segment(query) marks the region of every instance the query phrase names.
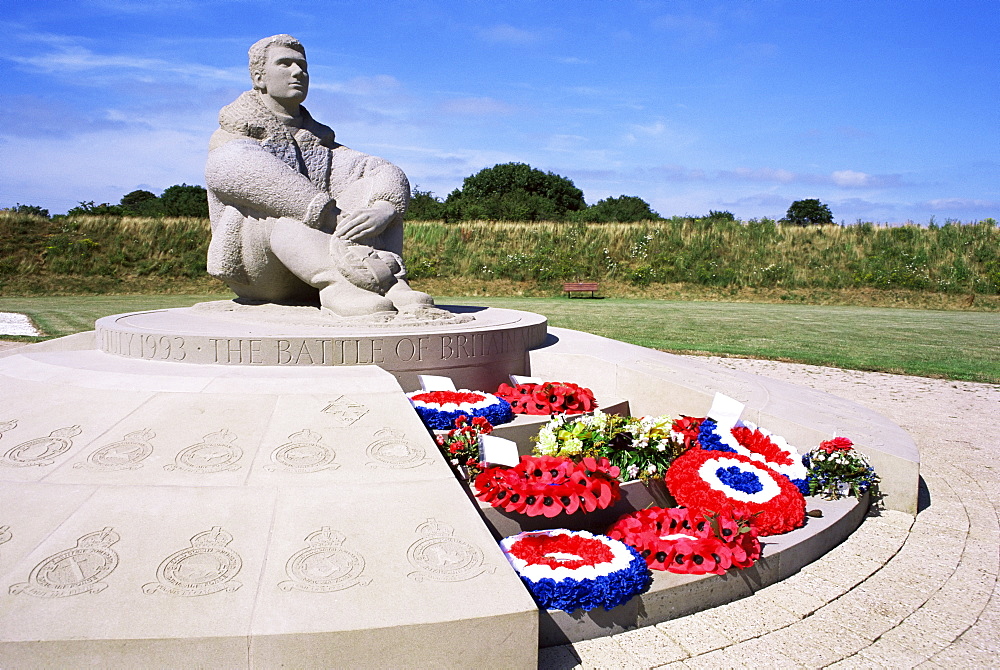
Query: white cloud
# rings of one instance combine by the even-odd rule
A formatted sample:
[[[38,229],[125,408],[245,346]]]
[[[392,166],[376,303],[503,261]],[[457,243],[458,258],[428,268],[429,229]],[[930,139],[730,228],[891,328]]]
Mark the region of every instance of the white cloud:
[[[873,181],[872,176],[866,173],[850,170],[843,170],[839,171],[835,171],[831,174],[831,178],[834,184],[838,186],[851,188],[871,186]]]
[[[492,116],[513,114],[516,110],[514,106],[491,97],[468,97],[464,98],[457,98],[445,101],[440,106],[441,110],[449,114],[472,116]]]
[[[401,88],[401,83],[394,76],[381,74],[372,76],[355,77],[344,82],[322,83],[316,83],[310,80],[310,89],[364,96],[378,95],[396,91]],[[310,71],[310,79],[312,80],[314,74]]]
[[[733,179],[749,181],[788,183],[795,181],[800,178],[794,173],[785,169],[762,168],[753,169],[740,167],[732,170],[718,172],[718,176],[723,179]]]
[[[717,23],[695,16],[687,15],[664,15],[654,19],[652,23],[653,27],[673,33],[679,40],[689,43],[698,43],[715,40],[718,36],[719,30]]]
[[[989,209],[1000,210],[1000,201],[980,199],[949,198],[927,200],[923,205],[935,211],[966,210],[976,210]],[[1000,215],[999,210],[996,215]]]
[[[123,195],[145,184],[154,184],[158,190],[182,182],[204,184],[203,172],[208,140],[211,129],[194,132],[171,130],[129,129],[125,131],[105,131],[80,134],[69,138],[37,137],[6,137],[0,145],[0,201],[15,200],[49,208],[52,213],[63,213],[80,201],[89,201],[117,203]]]
[[[499,24],[490,28],[481,30],[480,34],[485,40],[497,43],[520,44],[527,44],[539,41],[541,37],[539,34],[512,26],[508,24]]]
[[[589,139],[583,136],[568,134],[557,134],[551,136],[545,146],[545,150],[559,152],[566,152],[578,150],[582,146],[589,144]]]
[[[34,56],[8,55],[2,56],[22,66],[50,74],[78,75],[82,73],[91,73],[104,80],[120,77],[123,71],[129,71],[133,77],[147,75],[151,81],[161,79],[165,74],[189,80],[209,80],[228,83],[243,82],[246,77],[243,69],[216,68],[196,63],[181,63],[152,58],[146,58],[124,55],[113,55],[99,54],[80,46],[60,43],[55,50]]]

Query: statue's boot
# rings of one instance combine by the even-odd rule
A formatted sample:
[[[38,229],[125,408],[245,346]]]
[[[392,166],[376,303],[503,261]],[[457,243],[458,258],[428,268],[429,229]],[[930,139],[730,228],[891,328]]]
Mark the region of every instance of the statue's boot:
[[[322,308],[340,317],[354,317],[384,314],[388,315],[395,314],[397,310],[391,300],[376,293],[358,287],[340,276],[339,280],[332,281],[320,290],[319,295]]]
[[[400,311],[411,311],[416,309],[434,307],[433,297],[426,293],[412,289],[404,279],[398,279],[386,292],[386,298],[390,299],[395,308]]]

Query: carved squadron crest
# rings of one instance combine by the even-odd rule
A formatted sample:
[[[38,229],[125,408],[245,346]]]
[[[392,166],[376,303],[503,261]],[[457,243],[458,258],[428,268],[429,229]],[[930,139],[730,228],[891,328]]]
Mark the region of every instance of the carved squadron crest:
[[[289,436],[289,442],[278,447],[271,455],[272,464],[265,466],[268,471],[282,470],[305,473],[309,473],[329,469],[336,469],[341,467],[334,462],[336,454],[332,448],[321,443],[322,435],[307,429],[293,434]]]
[[[147,595],[162,592],[180,596],[201,596],[223,591],[232,592],[238,590],[243,584],[232,580],[242,569],[242,558],[227,546],[234,538],[218,525],[191,538],[190,547],[177,551],[162,562],[157,571],[157,582],[146,583],[142,589]]]
[[[117,553],[110,547],[121,538],[112,528],[106,527],[100,531],[82,536],[74,547],[54,554],[37,565],[31,572],[27,582],[11,585],[8,591],[13,595],[22,593],[43,598],[64,597],[87,593],[98,593],[106,588],[107,584],[102,581],[114,571],[120,561]]]
[[[42,466],[51,465],[55,459],[70,449],[72,445],[72,438],[83,432],[79,425],[73,426],[53,431],[46,437],[37,438],[23,442],[9,449],[0,460],[0,465],[19,467]]]
[[[411,545],[407,552],[408,562],[417,570],[406,575],[416,581],[442,581],[451,582],[468,580],[485,572],[492,573],[496,568],[482,564],[484,560],[483,552],[477,547],[454,536],[454,529],[445,523],[430,518],[416,528],[416,532],[424,537]]]
[[[178,453],[174,463],[165,465],[164,469],[169,471],[178,470],[200,473],[211,473],[230,470],[236,470],[240,468],[239,462],[243,455],[242,448],[232,443],[237,439],[237,435],[225,429],[204,436],[203,442],[190,446]]]
[[[153,447],[150,442],[156,435],[150,428],[125,434],[122,440],[108,444],[91,453],[85,462],[73,464],[75,469],[84,468],[107,471],[128,470],[142,468],[142,462],[153,452]]]
[[[285,570],[290,579],[279,583],[279,588],[284,591],[299,590],[319,593],[337,591],[356,586],[365,586],[371,583],[371,578],[360,578],[366,565],[362,556],[342,547],[346,536],[324,525],[320,530],[314,532],[306,538],[307,547],[295,553],[286,563]]]
[[[385,467],[397,469],[406,469],[420,466],[430,462],[423,447],[410,444],[405,438],[405,434],[396,430],[387,428],[379,431],[373,435],[377,439],[368,446],[366,453],[371,460],[365,464],[372,468]]]

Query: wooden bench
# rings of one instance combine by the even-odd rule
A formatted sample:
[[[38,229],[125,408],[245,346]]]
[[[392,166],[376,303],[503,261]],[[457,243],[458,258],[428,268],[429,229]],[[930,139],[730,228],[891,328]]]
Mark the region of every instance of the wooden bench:
[[[567,297],[572,297],[572,293],[590,292],[593,299],[594,293],[599,290],[599,284],[596,282],[579,282],[577,283],[563,283],[563,290],[567,295]]]

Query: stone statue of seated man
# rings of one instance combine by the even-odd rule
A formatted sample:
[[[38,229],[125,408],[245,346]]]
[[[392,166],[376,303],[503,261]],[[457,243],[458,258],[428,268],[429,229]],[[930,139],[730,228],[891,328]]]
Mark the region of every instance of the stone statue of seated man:
[[[246,300],[294,304],[315,303],[343,318],[417,311],[433,306],[431,296],[409,288],[402,259],[403,216],[409,201],[409,184],[402,170],[387,161],[348,148],[336,142],[333,130],[315,121],[302,104],[308,92],[309,79],[304,46],[290,35],[277,35],[258,41],[249,49],[249,66],[253,87],[219,112],[220,127],[211,138],[206,169],[212,236],[208,254],[208,272],[224,281],[237,295]]]

